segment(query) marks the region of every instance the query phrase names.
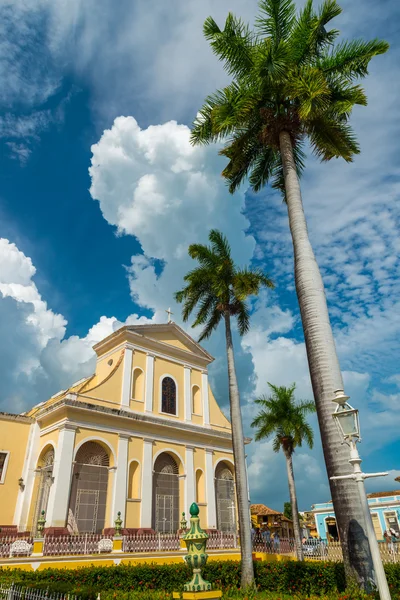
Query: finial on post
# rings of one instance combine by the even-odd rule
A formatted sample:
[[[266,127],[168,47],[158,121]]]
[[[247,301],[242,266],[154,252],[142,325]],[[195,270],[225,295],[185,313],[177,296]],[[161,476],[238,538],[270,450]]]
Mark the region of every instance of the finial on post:
[[[122,522],[123,522],[121,518],[121,512],[118,512],[117,514],[117,518],[115,521],[115,530],[114,537],[121,537],[122,527]]]
[[[208,557],[206,553],[206,547],[208,538],[208,534],[200,528],[199,509],[198,504],[194,503],[190,507],[190,529],[182,538],[186,545],[188,552],[184,559],[188,566],[192,568],[193,574],[192,580],[184,585],[185,592],[202,592],[211,590],[211,583],[204,580],[201,574],[201,570],[206,565]]]
[[[45,526],[46,520],[45,516],[45,512],[46,511],[42,510],[41,515],[38,520],[37,523],[37,536],[38,538],[42,538],[43,537],[43,533]]]

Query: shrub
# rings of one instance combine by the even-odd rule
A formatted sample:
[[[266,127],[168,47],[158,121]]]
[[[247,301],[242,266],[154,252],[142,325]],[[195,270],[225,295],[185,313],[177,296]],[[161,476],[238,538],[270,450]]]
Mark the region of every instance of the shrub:
[[[0,569],[0,584],[13,581],[24,586],[47,587],[55,591],[74,593],[90,600],[99,592],[113,591],[120,598],[120,592],[133,594],[140,591],[140,600],[146,600],[142,594],[148,591],[157,590],[161,593],[155,598],[152,594],[150,600],[164,600],[167,592],[182,591],[184,583],[190,580],[191,574],[185,563],[166,565],[146,564],[133,566],[125,565],[106,567],[91,566],[74,570],[62,569],[49,569],[33,571],[26,571],[15,569]],[[345,592],[344,564],[327,562],[302,562],[290,561],[276,563],[254,562],[256,583],[258,591],[279,592],[281,599],[285,593],[293,597],[301,594],[320,596],[336,592]],[[215,588],[222,589],[232,595],[240,587],[240,563],[233,561],[211,561],[204,569],[204,578],[212,582]],[[389,564],[385,566],[392,598],[400,598],[400,564]],[[130,599],[121,594],[122,600],[137,600],[134,596]],[[348,600],[353,597],[346,593]]]

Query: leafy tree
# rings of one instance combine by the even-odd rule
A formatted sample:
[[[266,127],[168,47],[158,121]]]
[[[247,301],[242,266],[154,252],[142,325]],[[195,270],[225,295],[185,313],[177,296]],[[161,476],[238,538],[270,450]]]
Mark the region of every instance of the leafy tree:
[[[262,409],[252,422],[252,427],[257,428],[255,437],[256,441],[273,438],[272,447],[275,452],[283,451],[286,461],[290,498],[290,503],[285,503],[285,509],[290,507],[291,517],[293,521],[297,560],[304,560],[294,475],[292,458],[296,447],[301,447],[304,440],[311,449],[313,445],[313,430],[306,420],[306,414],[315,412],[315,403],[311,401],[304,401],[300,403],[296,403],[294,398],[295,384],[289,387],[277,386],[267,383],[273,393],[269,396],[262,396],[254,401]]]
[[[291,502],[285,502],[284,505],[284,511],[283,513],[286,518],[291,519],[292,519],[292,506]]]
[[[358,82],[367,75],[369,62],[374,56],[387,52],[388,44],[384,41],[344,40],[334,44],[340,31],[328,28],[329,23],[342,12],[336,0],[325,0],[316,12],[312,0],[308,0],[297,15],[295,0],[259,0],[260,11],[254,32],[241,19],[229,14],[222,30],[210,16],[204,23],[204,34],[232,80],[230,84],[207,97],[194,123],[191,140],[194,145],[226,140],[226,146],[219,152],[228,158],[228,163],[223,172],[232,193],[247,179],[255,192],[268,183],[282,192],[288,210],[289,223],[294,249],[295,279],[311,376],[328,476],[350,473],[348,448],[342,444],[331,417],[333,398],[344,398],[344,386],[329,318],[323,282],[308,235],[301,194],[299,179],[304,167],[304,147],[307,142],[314,154],[323,161],[339,157],[349,162],[360,151],[355,135],[349,124],[353,106],[367,104],[366,94]],[[341,539],[347,577],[357,576],[361,584],[373,579],[370,556],[364,552],[365,522],[355,482],[348,480],[329,481]]]
[[[244,589],[255,584],[252,560],[252,550],[245,455],[243,430],[239,391],[236,373],[231,328],[231,318],[236,318],[239,334],[244,335],[250,328],[249,308],[246,301],[251,296],[257,295],[261,287],[273,287],[271,280],[258,269],[238,268],[232,259],[230,246],[226,237],[220,231],[212,230],[209,235],[210,246],[199,244],[191,244],[188,251],[191,258],[197,260],[199,264],[183,278],[187,285],[175,295],[176,300],[183,303],[183,318],[186,322],[193,311],[197,311],[193,327],[203,327],[198,341],[208,338],[223,320],[225,325],[226,345],[228,368],[230,411],[235,469],[236,488],[242,559],[241,585]]]

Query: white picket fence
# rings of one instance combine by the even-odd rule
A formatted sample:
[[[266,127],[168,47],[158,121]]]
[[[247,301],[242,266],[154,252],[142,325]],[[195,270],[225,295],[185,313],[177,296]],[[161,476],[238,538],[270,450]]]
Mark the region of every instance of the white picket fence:
[[[309,558],[315,560],[326,560],[338,562],[342,562],[343,559],[342,550],[340,542],[327,542],[322,540],[309,539],[303,545],[303,551],[305,558]],[[384,542],[380,542],[379,547],[382,560],[383,563],[400,563],[400,542],[391,544]]]
[[[99,553],[99,542],[103,539],[108,539],[107,536],[100,534],[79,534],[75,535],[51,536],[45,536],[44,540],[43,553],[44,556],[77,555],[87,555]]]
[[[207,549],[217,550],[220,549],[234,549],[238,547],[238,537],[235,533],[212,531],[208,533],[209,537],[207,541]]]
[[[45,589],[36,589],[17,586],[13,584],[10,586],[6,586],[0,585],[0,600],[79,600],[79,597],[73,594],[53,593]]]

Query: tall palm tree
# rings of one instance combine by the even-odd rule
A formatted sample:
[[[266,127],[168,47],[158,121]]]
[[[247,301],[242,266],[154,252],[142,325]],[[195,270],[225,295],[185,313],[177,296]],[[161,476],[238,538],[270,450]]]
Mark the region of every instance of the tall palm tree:
[[[227,145],[219,152],[230,159],[223,173],[232,194],[247,177],[256,192],[269,182],[282,193],[288,209],[289,223],[294,248],[295,280],[314,395],[328,476],[350,472],[348,449],[342,445],[332,419],[332,399],[344,396],[344,386],[329,318],[323,283],[308,235],[300,188],[299,178],[304,166],[303,148],[307,140],[315,155],[324,161],[339,157],[350,162],[359,149],[355,136],[348,122],[354,105],[366,105],[367,98],[357,79],[367,76],[369,62],[376,55],[386,52],[388,43],[376,39],[368,42],[360,40],[334,42],[339,33],[336,29],[327,29],[328,23],[342,11],[335,0],[324,0],[317,13],[314,9],[312,0],[307,0],[303,9],[297,14],[294,0],[259,0],[260,11],[254,32],[241,20],[229,13],[222,31],[210,16],[204,23],[204,33],[216,54],[233,80],[231,84],[207,97],[194,123],[191,140],[193,144],[204,144],[225,139]],[[348,480],[329,481],[343,550],[346,573],[349,578],[356,576],[361,585],[373,576],[371,562],[362,550],[365,527],[364,518],[355,483]]]
[[[241,588],[247,588],[254,585],[254,576],[252,560],[252,550],[243,429],[239,391],[235,366],[234,352],[231,329],[231,317],[236,318],[239,334],[243,335],[249,330],[250,322],[247,301],[248,297],[259,293],[261,287],[273,287],[271,280],[258,269],[245,268],[241,269],[236,266],[232,258],[230,246],[226,237],[215,229],[209,233],[210,246],[199,244],[191,244],[188,250],[190,257],[198,261],[199,265],[183,277],[187,284],[182,290],[176,293],[175,297],[178,302],[183,302],[183,318],[185,322],[196,308],[197,313],[192,327],[203,326],[199,341],[208,338],[221,322],[225,323],[226,346],[228,369],[230,409],[235,470],[236,490],[241,546]]]
[[[296,447],[301,447],[304,440],[312,449],[314,440],[313,431],[306,419],[306,415],[316,411],[315,404],[312,400],[296,403],[294,397],[295,383],[289,387],[277,386],[267,383],[273,393],[269,396],[262,396],[254,401],[263,409],[252,422],[251,426],[257,428],[255,439],[257,441],[273,437],[272,449],[276,452],[283,451],[286,461],[292,515],[297,559],[304,560],[302,545],[300,525],[292,458]]]

